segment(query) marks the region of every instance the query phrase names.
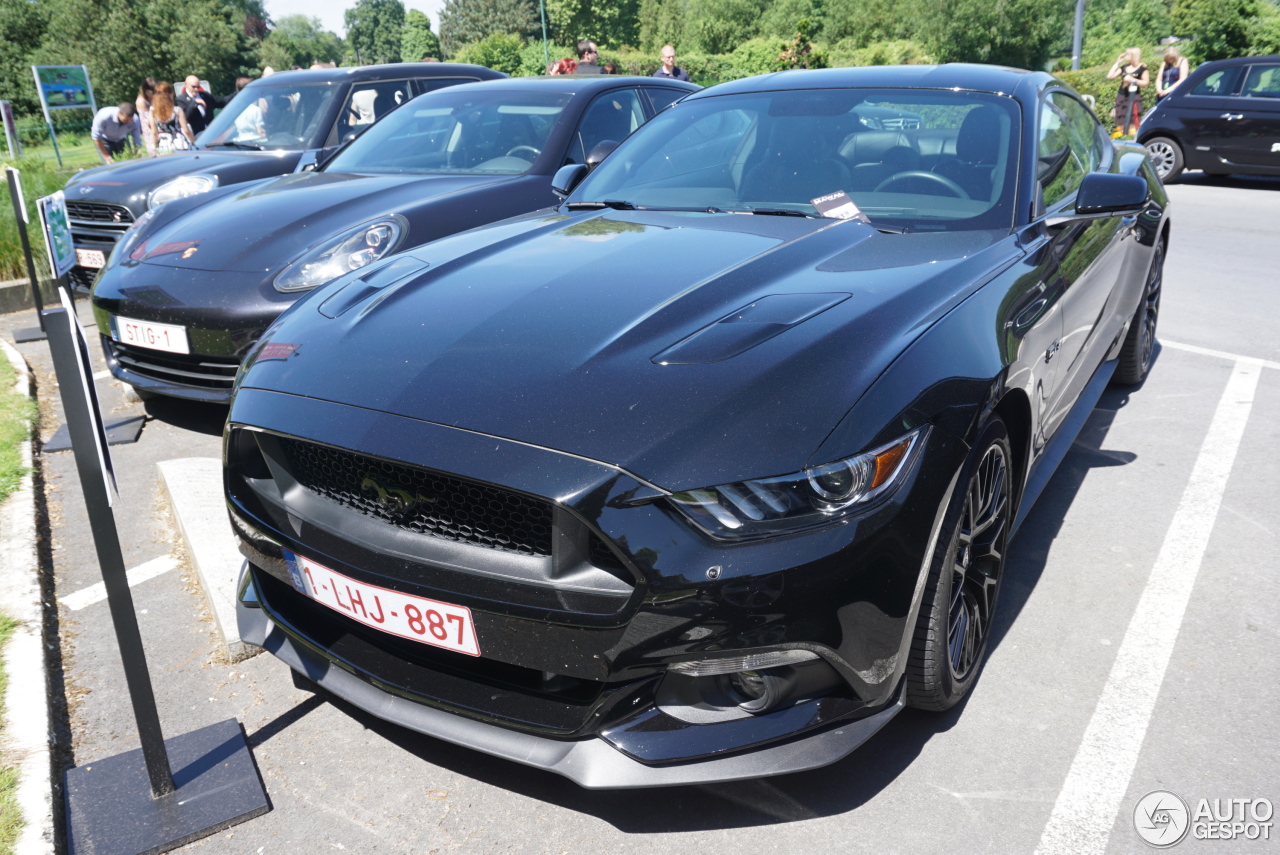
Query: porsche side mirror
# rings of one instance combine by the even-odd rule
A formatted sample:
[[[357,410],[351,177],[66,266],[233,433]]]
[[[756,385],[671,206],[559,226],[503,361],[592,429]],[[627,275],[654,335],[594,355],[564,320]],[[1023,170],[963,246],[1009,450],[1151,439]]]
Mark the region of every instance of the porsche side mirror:
[[[1077,193],[1075,210],[1047,217],[1045,221],[1046,226],[1051,227],[1082,220],[1099,219],[1120,216],[1135,216],[1144,210],[1150,199],[1149,184],[1141,176],[1106,173],[1092,173],[1085,176]]]
[[[603,140],[594,146],[586,158],[586,164],[589,171],[593,171],[612,151],[618,147],[619,142],[614,140]]]
[[[552,191],[561,198],[567,197],[587,173],[589,169],[585,164],[569,164],[560,168],[552,178]]]

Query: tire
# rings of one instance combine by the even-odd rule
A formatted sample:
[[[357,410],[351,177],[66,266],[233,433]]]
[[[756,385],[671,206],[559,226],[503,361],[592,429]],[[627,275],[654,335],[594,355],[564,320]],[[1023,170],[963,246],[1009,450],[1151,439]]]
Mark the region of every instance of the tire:
[[[1006,549],[1014,511],[1013,458],[1007,430],[1000,417],[993,417],[984,427],[963,466],[942,527],[929,572],[906,671],[908,705],[920,709],[943,712],[958,703],[972,688],[984,662],[1004,570]]]
[[[1165,184],[1172,182],[1181,174],[1185,166],[1185,161],[1180,145],[1175,141],[1166,137],[1154,137],[1143,143],[1154,166],[1158,178]]]
[[[1140,384],[1145,379],[1150,369],[1156,336],[1162,287],[1165,246],[1163,240],[1156,244],[1147,280],[1124,342],[1112,381],[1115,385],[1130,386]]]

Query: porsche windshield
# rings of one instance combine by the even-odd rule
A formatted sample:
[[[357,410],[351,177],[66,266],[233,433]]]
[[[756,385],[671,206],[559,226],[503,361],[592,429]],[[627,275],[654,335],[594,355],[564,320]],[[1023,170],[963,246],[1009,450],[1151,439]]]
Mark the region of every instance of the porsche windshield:
[[[199,141],[200,147],[215,148],[276,149],[303,150],[315,136],[319,124],[327,112],[327,107],[337,88],[337,84],[321,83],[258,85],[247,88],[238,94],[227,107],[220,112],[201,135]]]
[[[814,89],[695,98],[663,112],[641,128],[582,182],[569,201],[573,208],[606,202],[609,206],[818,216],[817,199],[830,217],[831,197],[845,206],[844,193],[875,224],[914,230],[1011,228],[1017,168],[1020,114],[1015,100],[1004,96],[949,90],[891,89]]]
[[[494,174],[520,174],[526,172],[540,153],[570,96],[558,93],[483,90],[471,92],[467,86],[424,95],[391,114],[363,134],[325,165],[326,172]]]

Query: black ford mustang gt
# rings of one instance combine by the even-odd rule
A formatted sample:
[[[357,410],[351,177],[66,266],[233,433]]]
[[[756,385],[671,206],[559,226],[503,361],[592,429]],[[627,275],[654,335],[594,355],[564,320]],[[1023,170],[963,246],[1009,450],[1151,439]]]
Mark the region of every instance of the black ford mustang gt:
[[[397,108],[327,160],[319,170],[222,188],[150,209],[120,241],[93,285],[92,300],[108,366],[116,377],[145,393],[226,403],[240,361],[270,323],[304,293],[391,254],[456,232],[556,204],[550,179],[566,163],[584,164],[600,142],[621,140],[661,108],[699,88],[689,83],[648,78],[596,76],[497,80],[429,92]]]
[[[298,304],[269,330],[243,367],[225,434],[226,492],[248,563],[238,606],[241,634],[337,695],[389,721],[604,789],[726,780],[810,769],[847,755],[906,705],[947,710],[972,688],[985,656],[1009,540],[1108,382],[1140,383],[1150,366],[1168,227],[1167,199],[1141,147],[1114,144],[1073,92],[1051,76],[976,65],[787,72],[728,83],[690,96],[639,130],[590,173],[570,165],[555,180],[568,199],[559,207],[446,238],[340,279]],[[912,128],[883,129],[862,120],[883,110],[921,117]]]

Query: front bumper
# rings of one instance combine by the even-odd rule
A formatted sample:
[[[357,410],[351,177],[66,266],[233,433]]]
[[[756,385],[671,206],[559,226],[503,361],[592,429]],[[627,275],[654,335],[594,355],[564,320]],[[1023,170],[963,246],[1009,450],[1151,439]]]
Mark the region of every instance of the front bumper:
[[[823,767],[840,760],[862,745],[904,707],[902,691],[890,705],[870,716],[842,724],[784,744],[722,758],[655,767],[637,761],[599,737],[576,740],[558,740],[515,731],[438,710],[384,690],[339,667],[312,646],[275,625],[261,608],[246,604],[243,599],[236,604],[240,638],[265,649],[331,693],[388,722],[468,748],[564,776],[587,789],[625,789],[715,783],[797,772]]]

